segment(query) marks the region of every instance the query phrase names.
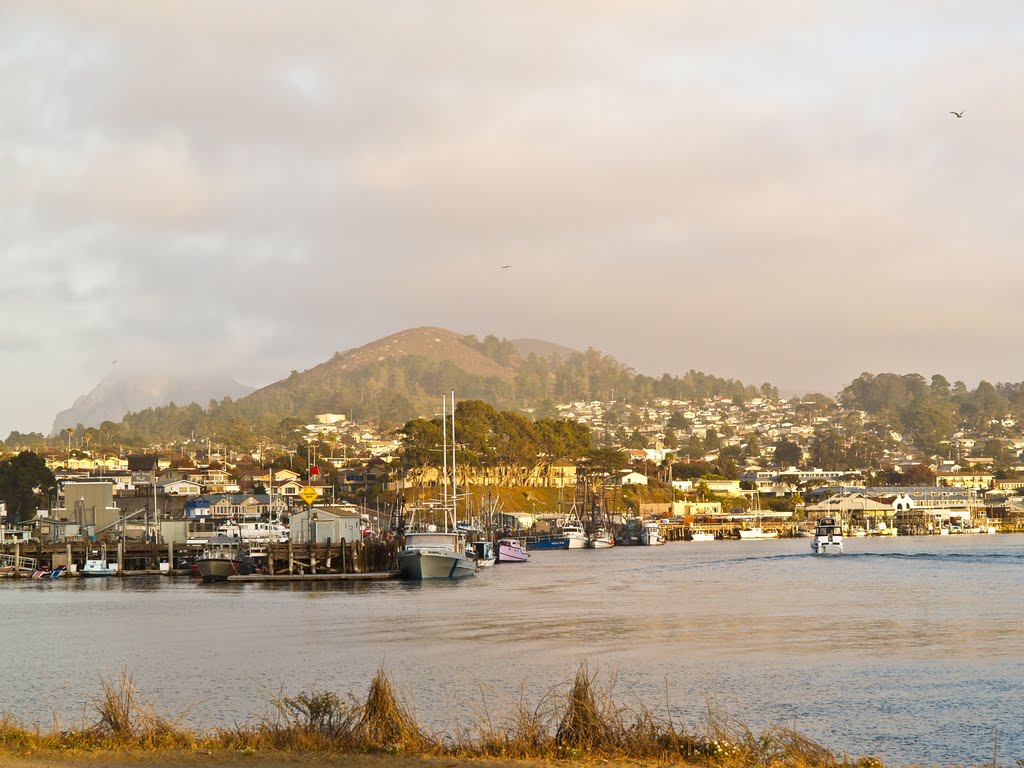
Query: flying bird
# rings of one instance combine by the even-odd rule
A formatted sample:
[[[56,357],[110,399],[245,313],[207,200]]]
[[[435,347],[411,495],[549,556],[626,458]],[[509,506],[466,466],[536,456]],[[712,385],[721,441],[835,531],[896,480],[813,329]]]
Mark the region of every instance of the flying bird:
[[[116,359],[111,363],[112,365],[117,363],[119,361]]]
[[[507,264],[505,265],[503,265],[499,268],[504,269],[508,269],[512,266]]]
[[[961,112],[951,111],[950,114],[951,114],[958,118],[962,118],[964,113],[963,109]]]

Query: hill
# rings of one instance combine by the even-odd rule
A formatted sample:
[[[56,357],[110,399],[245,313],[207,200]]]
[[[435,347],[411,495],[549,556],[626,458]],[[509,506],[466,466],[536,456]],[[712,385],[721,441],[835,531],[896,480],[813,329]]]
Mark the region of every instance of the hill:
[[[205,407],[210,401],[228,397],[242,397],[254,389],[227,377],[210,377],[191,370],[187,374],[151,372],[120,368],[104,378],[89,392],[77,398],[70,408],[59,412],[54,418],[51,434],[55,434],[68,427],[75,427],[80,424],[86,427],[97,427],[105,421],[118,422],[131,412],[173,403],[181,404],[198,403]]]
[[[536,417],[557,415],[555,403],[595,400],[641,403],[660,398],[685,400],[719,396],[742,399],[759,395],[757,388],[691,370],[679,378],[665,374],[657,378],[640,374],[593,348],[580,353],[542,340],[511,341],[490,335],[481,339],[434,327],[420,327],[393,334],[358,348],[336,353],[332,358],[303,372],[294,371],[287,377],[238,399],[228,396],[204,409],[195,405],[151,407],[126,416],[121,424],[108,427],[96,440],[126,444],[146,444],[197,435],[212,435],[236,445],[248,445],[267,439],[289,442],[297,425],[308,422],[316,413],[345,413],[350,419],[372,421],[385,427],[398,426],[412,418],[439,413],[441,397],[453,389],[460,400],[481,400],[501,410],[526,410]]]

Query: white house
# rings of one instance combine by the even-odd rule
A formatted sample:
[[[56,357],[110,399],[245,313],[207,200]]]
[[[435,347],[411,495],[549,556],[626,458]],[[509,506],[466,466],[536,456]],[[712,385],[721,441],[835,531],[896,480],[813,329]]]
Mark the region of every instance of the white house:
[[[631,485],[648,485],[648,477],[641,473],[633,471],[629,471],[607,479],[606,484],[613,487]]]
[[[157,487],[158,492],[167,496],[197,496],[202,494],[202,486],[198,483],[190,480],[180,479],[171,479],[158,482]]]

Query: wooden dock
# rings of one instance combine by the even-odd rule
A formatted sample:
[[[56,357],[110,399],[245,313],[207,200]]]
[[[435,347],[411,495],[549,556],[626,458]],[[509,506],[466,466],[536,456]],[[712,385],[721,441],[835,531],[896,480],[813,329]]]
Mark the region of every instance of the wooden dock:
[[[235,582],[277,583],[286,582],[337,581],[374,581],[401,578],[401,572],[396,570],[387,572],[357,573],[280,574],[273,575],[267,574],[238,575],[228,576],[226,581]]]
[[[79,575],[88,559],[103,559],[118,566],[115,577],[151,575],[178,576],[190,574],[192,563],[202,554],[203,544],[165,543],[130,541],[89,541],[78,538],[59,542],[19,541],[0,544],[0,561],[23,564],[31,562],[33,570],[66,567],[68,577]],[[290,542],[260,546],[251,553],[265,574],[273,577],[308,576],[352,576],[390,579],[398,569],[398,541],[383,541],[328,542],[313,544],[294,544]],[[18,578],[31,577],[32,571],[13,567],[0,575]]]

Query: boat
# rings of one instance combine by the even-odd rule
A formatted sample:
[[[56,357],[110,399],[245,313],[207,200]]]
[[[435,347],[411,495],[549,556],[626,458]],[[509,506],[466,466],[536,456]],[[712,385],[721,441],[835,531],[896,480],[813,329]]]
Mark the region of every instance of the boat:
[[[605,528],[600,527],[593,530],[591,534],[586,537],[585,546],[592,549],[605,548],[610,548],[615,546],[615,540],[613,536],[607,532]]]
[[[268,522],[229,522],[218,526],[217,534],[230,537],[239,537],[245,543],[265,544],[270,543],[287,543],[289,539],[289,530],[283,524]]]
[[[521,540],[513,538],[502,538],[497,543],[497,562],[502,563],[525,562],[529,560],[529,556],[526,546]]]
[[[811,551],[816,554],[843,554],[843,539],[841,526],[834,517],[823,517],[817,520],[814,537],[811,543]]]
[[[698,542],[711,541],[715,541],[715,536],[712,532],[695,530],[690,532],[690,541]]]
[[[665,540],[660,533],[660,526],[658,522],[654,521],[648,521],[643,524],[640,535],[640,544],[649,546],[665,544]]]
[[[441,579],[459,579],[475,574],[478,562],[467,553],[465,533],[460,529],[456,518],[455,455],[455,433],[454,429],[455,397],[452,391],[451,400],[452,491],[450,506],[448,495],[448,447],[449,429],[447,425],[446,398],[442,398],[443,452],[444,462],[443,471],[445,495],[443,506],[445,531],[439,531],[435,525],[428,525],[426,531],[405,533],[403,546],[398,556],[399,570],[404,578],[416,580]],[[447,530],[451,523],[451,531]]]
[[[117,571],[117,564],[109,564],[105,558],[97,559],[86,559],[84,566],[80,573],[83,577],[108,577],[114,575]]]
[[[761,526],[761,515],[760,498],[759,494],[755,494],[754,499],[754,512],[756,516],[757,525],[753,526],[746,522],[738,531],[739,539],[744,540],[778,539],[779,534],[777,530],[764,530]]]
[[[767,531],[759,526],[749,526],[739,529],[738,533],[741,540],[749,540],[774,539],[778,538],[778,531],[771,530]]]
[[[568,549],[574,549],[585,548],[587,545],[587,538],[585,530],[580,520],[575,511],[575,504],[561,527],[561,532],[562,536],[568,539]]]
[[[434,579],[456,579],[474,575],[478,563],[467,554],[464,535],[460,532],[427,531],[423,532],[409,532],[405,534],[405,542],[398,558],[399,569],[404,578],[417,580]]]
[[[208,541],[200,556],[195,561],[196,568],[204,583],[226,581],[229,576],[240,575],[249,575],[255,572],[255,568],[252,558],[242,548],[242,543],[240,537],[230,536],[215,536]]]
[[[538,535],[540,536],[528,537],[524,539],[528,551],[539,550],[564,550],[570,548],[570,540],[568,536],[560,535]]]
[[[488,541],[474,541],[468,543],[467,548],[468,555],[475,560],[477,568],[481,568],[493,566],[496,561],[496,554],[492,543]]]

